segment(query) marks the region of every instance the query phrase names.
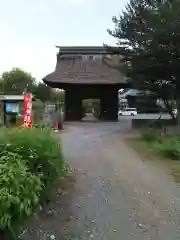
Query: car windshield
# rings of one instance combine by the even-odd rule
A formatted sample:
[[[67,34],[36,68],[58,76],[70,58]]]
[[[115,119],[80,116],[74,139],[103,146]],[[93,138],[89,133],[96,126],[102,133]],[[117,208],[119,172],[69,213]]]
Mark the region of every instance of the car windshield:
[[[124,111],[136,111],[136,109],[134,108],[128,108],[126,109],[122,110]]]

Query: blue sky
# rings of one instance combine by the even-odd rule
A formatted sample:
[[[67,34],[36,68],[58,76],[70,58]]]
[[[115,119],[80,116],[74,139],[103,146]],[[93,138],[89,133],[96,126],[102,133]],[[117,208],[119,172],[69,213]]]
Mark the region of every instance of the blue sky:
[[[106,32],[107,28],[113,29],[112,16],[118,16],[124,7],[127,0],[54,0],[7,0],[1,2],[0,27],[1,34],[0,41],[0,73],[13,67],[20,67],[29,72],[38,80],[41,80],[43,76],[54,70],[56,59],[56,45],[62,46],[101,45],[104,43],[115,44],[115,40]]]

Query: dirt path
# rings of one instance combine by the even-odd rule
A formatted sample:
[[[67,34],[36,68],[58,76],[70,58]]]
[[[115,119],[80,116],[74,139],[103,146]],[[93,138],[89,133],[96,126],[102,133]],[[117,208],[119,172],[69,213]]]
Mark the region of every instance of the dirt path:
[[[53,239],[70,240],[81,239],[86,240],[90,239],[101,240],[169,240],[180,239],[180,188],[174,183],[172,178],[167,173],[156,166],[151,165],[147,162],[143,162],[135,152],[127,147],[120,138],[125,132],[118,123],[78,123],[71,125],[67,125],[66,129],[62,135],[62,138],[65,154],[70,163],[76,170],[74,174],[75,182],[69,181],[67,189],[60,197],[58,194],[49,207],[50,211],[46,208],[45,212],[40,214],[39,222],[37,221],[29,227],[27,232],[22,235],[22,239],[31,239],[35,240],[42,239]]]

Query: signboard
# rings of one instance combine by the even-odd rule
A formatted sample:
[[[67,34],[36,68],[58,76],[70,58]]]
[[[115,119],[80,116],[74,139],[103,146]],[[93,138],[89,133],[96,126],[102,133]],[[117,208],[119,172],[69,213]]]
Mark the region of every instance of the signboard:
[[[19,111],[19,104],[15,103],[6,103],[6,112],[9,113],[18,113]]]
[[[22,120],[22,125],[27,128],[32,128],[32,94],[24,94],[24,110]]]

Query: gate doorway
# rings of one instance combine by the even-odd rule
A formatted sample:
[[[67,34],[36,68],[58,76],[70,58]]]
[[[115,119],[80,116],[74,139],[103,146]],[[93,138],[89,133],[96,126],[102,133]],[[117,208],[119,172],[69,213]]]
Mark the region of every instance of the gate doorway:
[[[82,102],[82,121],[98,121],[100,118],[101,103],[100,99],[84,99]]]

